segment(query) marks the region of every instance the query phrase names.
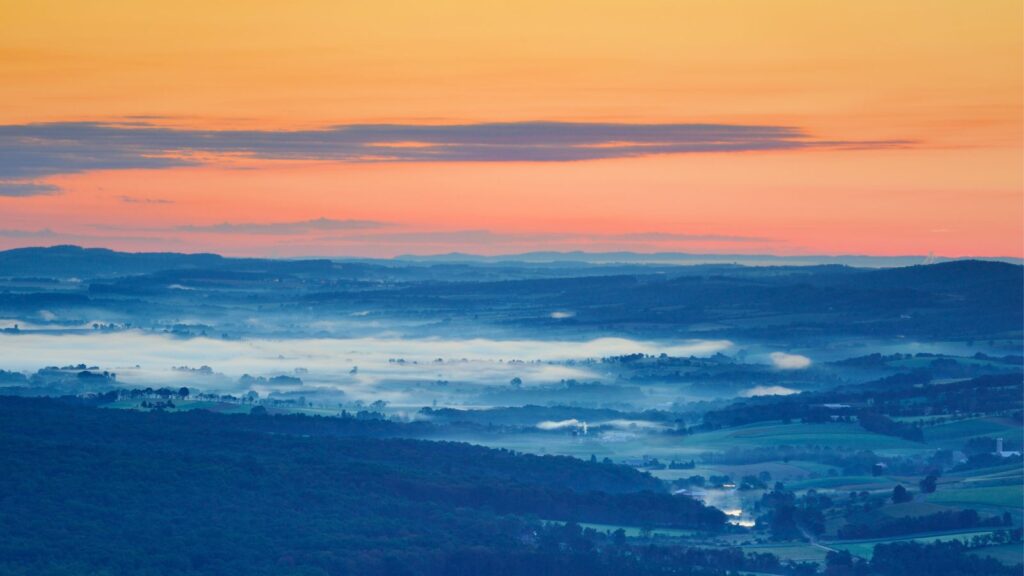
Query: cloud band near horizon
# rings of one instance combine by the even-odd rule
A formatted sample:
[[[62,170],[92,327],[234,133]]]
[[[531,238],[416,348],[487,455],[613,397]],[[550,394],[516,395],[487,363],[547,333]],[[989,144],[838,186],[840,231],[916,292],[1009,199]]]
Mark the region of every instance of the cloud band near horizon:
[[[638,245],[687,244],[701,243],[720,244],[763,244],[773,241],[772,237],[676,232],[638,232],[630,233],[497,231],[485,229],[429,230],[410,230],[395,223],[365,220],[317,218],[312,220],[269,222],[220,223],[209,225],[182,225],[148,230],[156,235],[145,239],[166,239],[175,234],[227,237],[234,236],[259,236],[276,237],[279,244],[312,239],[327,245],[371,243],[379,245],[402,245],[407,244],[481,247],[535,243],[563,243],[588,245],[597,242],[622,242]],[[33,230],[0,228],[0,238],[34,239],[43,241],[70,242],[88,240],[125,238],[117,233],[132,233],[131,238],[140,238],[137,234],[146,230],[131,227],[93,226],[94,230],[102,231],[103,235],[61,232],[48,228]]]
[[[210,156],[229,155],[268,160],[305,160],[351,162],[564,162],[672,154],[763,151],[820,148],[888,148],[910,145],[904,140],[842,141],[815,139],[802,129],[788,126],[690,123],[654,124],[537,122],[430,125],[386,124],[357,124],[302,131],[180,129],[134,121],[125,123],[67,122],[0,126],[0,196],[19,197],[57,193],[58,187],[41,180],[52,176],[97,170],[160,169],[213,163]]]

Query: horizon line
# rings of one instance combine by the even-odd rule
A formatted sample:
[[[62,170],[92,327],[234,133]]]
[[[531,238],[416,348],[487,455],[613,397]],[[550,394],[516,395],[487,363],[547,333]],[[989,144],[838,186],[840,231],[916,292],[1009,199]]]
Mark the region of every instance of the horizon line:
[[[28,250],[49,250],[63,248],[71,248],[83,250],[100,250],[120,254],[140,255],[151,254],[173,254],[187,256],[215,256],[227,259],[268,260],[391,261],[402,261],[460,259],[486,261],[512,261],[516,258],[537,258],[545,256],[560,258],[561,260],[538,260],[534,262],[596,263],[581,259],[572,260],[573,256],[604,258],[615,257],[634,257],[642,260],[638,262],[605,259],[598,263],[609,264],[659,264],[672,265],[672,262],[655,260],[659,258],[704,258],[718,260],[723,264],[734,263],[726,260],[732,258],[740,260],[750,259],[787,260],[797,261],[814,259],[821,260],[861,260],[891,261],[921,259],[920,265],[970,260],[1000,262],[1016,265],[1024,265],[1024,258],[1008,256],[985,256],[981,255],[951,256],[928,254],[877,255],[861,253],[847,253],[833,254],[819,253],[797,254],[694,252],[670,251],[646,252],[623,250],[611,251],[561,250],[539,250],[505,253],[491,255],[478,253],[454,251],[424,254],[407,253],[390,256],[330,255],[315,254],[292,256],[261,255],[257,256],[238,256],[216,251],[185,252],[179,251],[129,251],[100,246],[88,246],[64,243],[60,244],[24,246],[0,250],[0,254]]]

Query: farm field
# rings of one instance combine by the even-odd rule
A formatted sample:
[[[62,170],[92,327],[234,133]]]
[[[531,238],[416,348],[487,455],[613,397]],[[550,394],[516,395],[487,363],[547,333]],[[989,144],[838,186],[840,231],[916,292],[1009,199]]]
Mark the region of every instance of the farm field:
[[[743,546],[744,550],[751,553],[768,553],[773,554],[784,560],[790,560],[798,562],[814,562],[820,564],[824,564],[828,549],[808,543],[780,543],[778,544],[769,544],[750,546]]]
[[[818,463],[801,461],[794,461],[786,462],[774,461],[743,465],[713,464],[699,465],[692,469],[670,470],[652,470],[651,474],[655,477],[669,481],[696,475],[728,475],[734,478],[740,478],[746,475],[756,475],[762,472],[768,472],[771,476],[772,481],[781,481],[787,483],[798,481],[807,480],[813,475],[826,476],[833,467]]]
[[[974,488],[948,488],[927,496],[927,501],[938,504],[955,505],[970,507],[986,506],[996,508],[1021,510],[1024,499],[1024,486],[1018,483],[1001,486]]]
[[[960,448],[968,439],[981,436],[987,436],[1013,438],[1020,438],[1021,428],[1008,419],[993,417],[980,417],[945,423],[934,426],[928,426],[923,429],[925,440],[929,445],[954,449]]]
[[[251,405],[229,402],[222,402],[214,400],[182,400],[174,399],[174,408],[160,408],[167,411],[176,412],[195,410],[201,410],[229,414],[247,414],[253,409]],[[272,406],[266,408],[269,414],[300,414],[323,416],[338,416],[339,410],[334,408],[318,407],[276,407]],[[130,400],[126,399],[105,404],[103,408],[140,410],[140,400]]]
[[[952,478],[963,479],[993,475],[999,475],[1012,473],[1024,475],[1024,470],[1019,463],[1009,462],[1009,463],[969,470],[950,471],[944,477],[948,479]]]
[[[830,476],[803,480],[786,484],[787,489],[798,491],[813,489],[819,490],[823,489],[846,492],[854,490],[859,491],[865,490],[869,491],[890,489],[900,481],[886,476]]]
[[[804,542],[790,542],[749,544],[745,545],[739,542],[728,542],[731,545],[740,545],[746,553],[771,554],[779,557],[782,561],[811,562],[823,565],[829,551],[826,547]],[[604,532],[610,532],[620,528],[624,530],[627,537],[633,538],[641,536],[640,529],[633,527],[583,523],[581,527],[593,529]],[[686,537],[685,530],[662,530],[656,529],[651,531],[651,536],[676,537]],[[727,542],[728,539],[709,547],[716,547]],[[743,574],[758,574],[755,572],[743,572]]]
[[[252,407],[234,403],[220,402],[208,400],[174,400],[175,407],[170,409],[164,410],[173,411],[205,410],[222,413],[248,413]],[[136,410],[140,409],[140,401],[127,399],[114,402],[104,405],[104,408]]]
[[[825,546],[839,550],[845,550],[857,556],[867,559],[872,557],[874,546],[880,544],[911,541],[921,543],[929,543],[937,541],[950,541],[955,540],[968,541],[975,536],[993,533],[995,531],[988,529],[945,533],[939,533],[931,535],[873,539],[823,542]]]
[[[597,434],[585,438],[563,435],[522,433],[493,439],[473,439],[476,443],[541,454],[556,454],[587,458],[593,455],[599,459],[607,457],[615,461],[638,459],[644,456],[655,458],[666,464],[673,460],[698,459],[702,453],[784,446],[847,450],[855,450],[868,446],[876,453],[883,456],[903,456],[931,454],[937,449],[959,449],[967,439],[977,436],[1004,436],[1008,438],[1020,433],[1020,428],[1005,418],[975,418],[925,428],[925,443],[869,432],[854,423],[760,423],[727,428],[684,436],[643,434],[624,432]],[[867,476],[857,478],[827,477],[834,468],[821,463],[773,461],[746,465],[702,464],[695,469],[651,471],[658,477],[669,481],[696,475],[727,474],[735,477],[766,470],[774,479],[788,483],[805,482],[802,488],[873,489],[874,484],[883,484],[889,481]],[[939,482],[946,482],[958,473],[950,473]]]
[[[899,438],[868,432],[855,423],[814,424],[804,423],[792,423],[788,424],[780,423],[759,423],[696,434],[685,438],[685,445],[703,450],[722,450],[732,448],[755,448],[769,446],[816,446],[836,448],[858,448],[869,446],[876,450],[921,450],[920,444]]]
[[[622,529],[627,538],[639,538],[644,536],[644,528],[636,526],[581,522],[576,524],[585,529],[589,528],[602,533],[611,533],[617,530]],[[660,528],[652,528],[649,532],[649,536],[653,537],[674,538],[689,538],[701,534],[698,531],[686,529]],[[565,521],[553,520],[541,520],[546,524],[564,525]]]
[[[627,537],[632,538],[637,538],[642,536],[645,531],[640,527],[591,523],[579,523],[582,528],[590,528],[602,532],[613,532],[621,528]],[[684,538],[695,536],[696,532],[692,530],[680,529],[658,528],[650,529],[650,536],[655,537]]]
[[[922,516],[950,510],[954,510],[957,508],[916,500],[915,501],[897,504],[887,505],[876,512],[884,517],[897,518],[917,516]]]
[[[995,360],[978,358],[967,356],[949,356],[948,359],[954,359],[958,364],[993,369],[1007,369],[1009,365]],[[935,360],[933,357],[914,357],[891,360],[887,363],[889,367],[907,369],[928,368]]]
[[[1019,544],[1005,544],[1005,545],[986,547],[973,552],[974,555],[989,557],[993,558],[1008,565],[1014,565],[1024,563],[1024,548]]]

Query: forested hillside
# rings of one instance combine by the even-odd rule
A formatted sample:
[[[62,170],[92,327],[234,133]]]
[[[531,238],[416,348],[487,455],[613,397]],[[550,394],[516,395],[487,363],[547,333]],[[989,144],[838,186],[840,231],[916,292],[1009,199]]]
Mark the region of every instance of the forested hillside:
[[[220,415],[198,411],[176,414],[105,410],[57,400],[2,398],[0,406],[0,574],[292,574],[453,573],[445,567],[464,554],[527,554],[531,567],[556,566],[565,561],[564,553],[538,549],[544,532],[536,518],[722,530],[725,515],[690,499],[652,491],[658,482],[632,469],[559,457],[530,456],[466,445],[401,439],[278,433],[274,417]]]

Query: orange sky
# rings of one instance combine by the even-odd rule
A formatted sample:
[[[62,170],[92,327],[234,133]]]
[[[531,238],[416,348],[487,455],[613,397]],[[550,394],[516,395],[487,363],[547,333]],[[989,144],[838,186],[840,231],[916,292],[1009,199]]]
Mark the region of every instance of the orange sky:
[[[1023,5],[1019,0],[844,1],[792,0],[426,2],[252,1],[244,2],[0,1],[0,155],[0,226],[0,247],[68,243],[136,250],[162,249],[256,255],[383,255],[460,251],[492,254],[544,249],[806,253],[838,253],[1024,256]],[[264,136],[333,126],[385,123],[401,126],[552,122],[622,125],[714,124],[793,127],[811,146],[614,157],[592,160],[519,161],[489,152],[486,158],[371,163],[276,149],[273,154],[204,150],[201,136],[187,154],[193,165],[140,167],[154,152],[131,148],[106,168],[74,168],[76,152],[53,152],[63,141],[4,135],[3,126],[80,122],[144,122],[171,130],[250,130]],[[546,154],[550,132],[537,132],[530,145]],[[75,144],[103,152],[112,144],[104,138]],[[366,228],[344,224],[352,220],[376,223]],[[43,157],[46,171],[28,170]],[[180,147],[155,156],[183,154]],[[585,146],[612,146],[602,139]]]

